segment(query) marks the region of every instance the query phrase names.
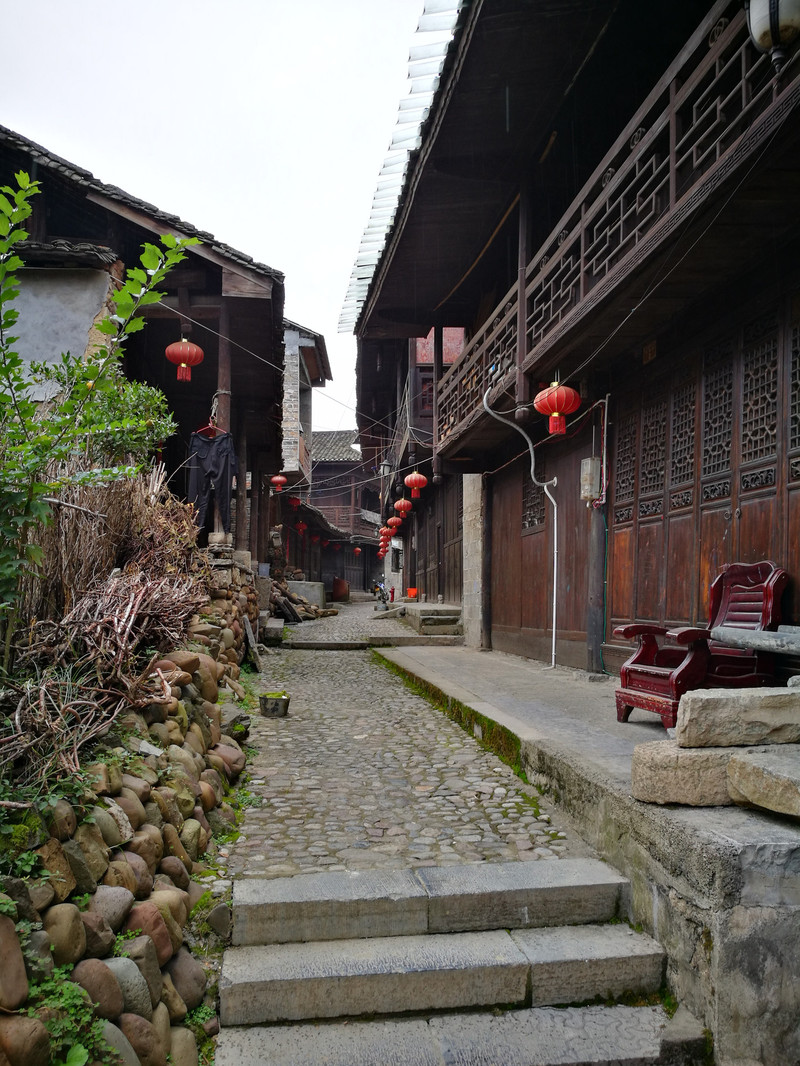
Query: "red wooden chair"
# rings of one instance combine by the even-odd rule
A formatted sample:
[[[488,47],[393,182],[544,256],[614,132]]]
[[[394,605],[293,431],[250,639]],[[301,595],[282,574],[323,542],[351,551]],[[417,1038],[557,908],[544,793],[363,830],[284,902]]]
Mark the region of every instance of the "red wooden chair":
[[[743,687],[769,684],[773,679],[772,656],[768,653],[726,646],[710,639],[710,630],[718,625],[744,630],[776,630],[781,620],[781,595],[788,581],[788,574],[770,561],[753,564],[726,564],[711,585],[708,628],[685,627],[669,630],[661,626],[635,623],[616,627],[613,634],[627,639],[638,638],[638,648],[620,669],[621,686],[616,690],[617,721],[626,722],[634,706],[660,715],[665,728],[675,726],[679,701],[683,693],[696,688]],[[674,644],[659,643],[658,638],[666,638]]]

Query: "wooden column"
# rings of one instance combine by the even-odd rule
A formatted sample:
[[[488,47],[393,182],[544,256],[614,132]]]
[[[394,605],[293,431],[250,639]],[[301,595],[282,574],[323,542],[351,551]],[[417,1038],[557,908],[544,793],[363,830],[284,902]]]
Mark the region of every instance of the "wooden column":
[[[236,491],[236,513],[235,546],[237,550],[248,551],[249,533],[249,524],[247,518],[247,467],[248,463],[247,448],[247,438],[244,413],[241,417],[241,424],[237,435],[236,448],[238,467]]]
[[[592,507],[590,530],[588,568],[587,635],[587,671],[597,673],[604,672],[602,648],[605,637],[605,579],[606,557],[606,504],[599,507]]]
[[[529,255],[528,243],[529,215],[529,198],[526,182],[522,181],[520,191],[518,227],[518,297],[517,320],[517,349],[515,395],[517,407],[514,418],[519,422],[526,421],[529,416],[529,411],[518,406],[529,403],[530,393],[528,381],[523,371],[523,366],[527,353],[527,323],[525,290],[526,286],[526,272]]]
[[[221,302],[219,325],[218,369],[217,382],[217,424],[219,429],[230,432],[231,426],[231,357],[230,334],[230,319],[228,302],[223,298]]]
[[[438,423],[439,415],[439,395],[440,383],[443,372],[443,327],[439,325],[434,327],[433,378],[433,415],[432,419],[433,433],[432,445],[433,453],[432,463],[434,484],[441,480],[441,460],[438,455],[439,427]]]
[[[482,500],[483,508],[481,566],[481,607],[480,646],[490,650],[492,646],[491,624],[492,618],[492,532],[493,486],[492,482],[485,474],[482,479]]]
[[[249,532],[250,551],[253,558],[262,561],[266,561],[266,546],[259,541],[259,514],[261,505],[262,483],[260,456],[253,456],[251,460],[251,475],[252,479],[251,494]]]

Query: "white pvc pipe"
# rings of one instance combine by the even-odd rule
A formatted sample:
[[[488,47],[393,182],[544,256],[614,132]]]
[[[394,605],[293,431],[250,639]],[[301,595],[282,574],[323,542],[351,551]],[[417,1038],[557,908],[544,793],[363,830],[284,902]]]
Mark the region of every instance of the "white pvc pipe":
[[[556,635],[557,611],[558,546],[557,502],[547,486],[557,486],[557,476],[546,482],[538,480],[535,473],[535,455],[533,441],[520,425],[498,414],[489,407],[488,403],[489,389],[487,389],[483,397],[483,406],[487,413],[497,420],[510,426],[519,432],[525,439],[528,445],[531,458],[530,472],[533,483],[543,489],[553,508],[553,568],[552,629],[551,668],[556,667]]]

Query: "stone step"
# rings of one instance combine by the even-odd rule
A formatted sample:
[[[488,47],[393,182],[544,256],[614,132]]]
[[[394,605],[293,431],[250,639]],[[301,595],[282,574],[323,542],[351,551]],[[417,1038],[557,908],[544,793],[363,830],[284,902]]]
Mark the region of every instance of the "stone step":
[[[456,624],[438,624],[422,623],[419,630],[420,634],[428,636],[454,636],[461,635],[462,629],[460,623]]]
[[[554,861],[491,863],[387,871],[333,872],[274,879],[244,878],[235,882],[233,890],[233,944],[238,946],[307,941],[576,924],[606,922],[622,913],[629,882],[606,864],[594,859],[579,858]]]
[[[333,1022],[324,1024],[222,1029],[217,1041],[214,1066],[371,1066],[511,1066],[693,1066],[707,1061],[702,1027],[686,1012],[680,1010],[670,1021],[660,1007],[593,1006],[566,1009],[541,1008],[494,1013],[444,1014],[431,1018],[411,1018],[370,1021]]]
[[[617,998],[626,993],[645,995],[657,992],[662,983],[664,954],[652,939],[621,924],[418,935],[232,948],[225,952],[219,986],[221,1025],[231,1026],[485,1007],[558,1005]]]

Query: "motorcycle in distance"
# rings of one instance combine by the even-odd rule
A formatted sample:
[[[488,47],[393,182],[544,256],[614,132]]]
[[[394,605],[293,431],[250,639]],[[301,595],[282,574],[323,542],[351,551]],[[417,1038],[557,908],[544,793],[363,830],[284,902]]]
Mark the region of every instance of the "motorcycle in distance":
[[[372,590],[377,599],[384,605],[388,603],[389,598],[389,594],[383,582],[376,581]]]

